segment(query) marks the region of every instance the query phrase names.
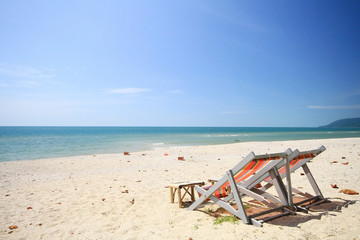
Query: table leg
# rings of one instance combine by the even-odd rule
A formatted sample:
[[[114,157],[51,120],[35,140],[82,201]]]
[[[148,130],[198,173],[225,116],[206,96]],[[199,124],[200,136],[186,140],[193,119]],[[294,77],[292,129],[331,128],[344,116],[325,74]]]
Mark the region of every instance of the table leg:
[[[182,208],[182,202],[181,189],[180,188],[176,189],[178,190],[178,194],[179,208]]]
[[[170,188],[170,199],[171,203],[174,203],[174,197],[175,193],[173,188],[171,186]]]
[[[194,186],[191,186],[191,200],[194,201],[195,201],[194,188]]]

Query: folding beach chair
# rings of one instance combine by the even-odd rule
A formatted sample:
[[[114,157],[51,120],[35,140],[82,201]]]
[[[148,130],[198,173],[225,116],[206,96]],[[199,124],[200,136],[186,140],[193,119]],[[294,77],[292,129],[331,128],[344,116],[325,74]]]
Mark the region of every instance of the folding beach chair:
[[[297,208],[307,211],[307,208],[328,201],[323,196],[307,164],[311,160],[321,153],[327,149],[323,145],[319,148],[314,150],[300,152],[296,149],[293,153],[293,157],[288,157],[288,163],[280,167],[278,165],[278,171],[280,178],[287,178],[287,190],[288,206],[297,206]],[[315,195],[305,192],[305,193],[291,186],[291,179],[289,175],[301,167],[302,168],[315,194]],[[264,180],[268,183],[259,190],[265,191],[273,186],[272,181],[270,175]],[[298,202],[294,204],[293,201],[292,193],[298,194],[306,198],[305,200]],[[315,200],[315,202],[306,206],[306,209],[298,207],[304,203]]]
[[[283,166],[285,161],[293,152],[289,149],[282,153],[260,155],[256,155],[252,152],[248,155],[234,167],[230,170],[212,186],[207,190],[201,187],[196,186],[195,189],[202,196],[190,206],[187,210],[194,210],[197,208],[208,199],[219,205],[242,220],[245,224],[252,224],[261,227],[263,222],[282,216],[295,213],[285,208],[288,204],[288,201],[285,187],[277,171],[277,166]],[[273,209],[254,215],[248,216],[245,210],[242,200],[242,195],[246,195],[263,203],[271,207]],[[254,188],[269,175],[270,181],[275,188],[278,195],[280,206],[271,201],[271,198],[276,198],[276,197]],[[267,219],[259,220],[255,219],[255,218],[268,213],[280,210],[284,210],[281,214]],[[225,189],[229,186],[231,187],[231,193],[223,199],[221,193],[225,193]],[[233,208],[228,202],[233,199],[235,202],[238,209]]]

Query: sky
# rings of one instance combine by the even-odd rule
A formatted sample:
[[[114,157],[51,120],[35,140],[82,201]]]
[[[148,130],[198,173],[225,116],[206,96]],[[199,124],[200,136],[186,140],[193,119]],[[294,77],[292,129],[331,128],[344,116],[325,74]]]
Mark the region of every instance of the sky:
[[[0,126],[205,126],[272,127],[318,127],[339,119],[360,117],[360,1],[309,0],[243,1],[186,0],[182,1],[115,1],[67,0],[63,1],[21,0],[17,1],[3,0],[0,4]]]

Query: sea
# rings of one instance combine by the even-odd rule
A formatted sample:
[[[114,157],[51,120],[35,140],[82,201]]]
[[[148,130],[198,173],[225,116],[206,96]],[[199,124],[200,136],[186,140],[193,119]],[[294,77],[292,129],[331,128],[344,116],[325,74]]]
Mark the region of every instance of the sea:
[[[0,162],[10,161],[27,160],[83,155],[130,152],[169,147],[222,144],[238,142],[265,141],[299,140],[312,139],[347,138],[360,137],[360,128],[314,128],[244,127],[0,127]]]

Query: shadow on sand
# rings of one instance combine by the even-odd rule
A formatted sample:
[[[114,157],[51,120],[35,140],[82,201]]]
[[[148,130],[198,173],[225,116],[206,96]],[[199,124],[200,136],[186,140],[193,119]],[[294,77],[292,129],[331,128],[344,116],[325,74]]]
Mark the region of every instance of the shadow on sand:
[[[267,221],[266,223],[271,225],[275,225],[293,227],[298,227],[298,225],[302,223],[307,222],[314,219],[319,220],[324,216],[330,215],[335,217],[339,213],[341,213],[342,208],[346,208],[350,205],[354,204],[358,201],[347,200],[340,198],[328,198],[329,202],[321,203],[322,204],[312,206],[307,213],[300,212],[296,212],[296,215],[289,215],[274,219],[275,220]],[[197,210],[205,213],[215,218],[228,215],[232,215],[223,208],[218,208],[215,210],[210,212],[205,210],[197,209]],[[264,208],[260,208],[255,205],[251,205],[251,207],[245,211],[250,215],[265,210],[269,210]],[[183,208],[188,208],[193,202],[183,202]],[[207,205],[211,207],[211,204]],[[236,207],[236,205],[232,205]]]
[[[356,201],[352,201],[339,198],[331,198],[333,199],[328,199],[330,202],[321,203],[321,204],[313,206],[310,208],[308,213],[303,213],[299,212],[295,215],[286,216],[267,222],[269,224],[285,226],[292,227],[298,227],[299,224],[315,219],[320,220],[324,216],[328,215],[335,216],[339,213],[341,213],[342,208],[346,208],[350,205],[356,204]]]

